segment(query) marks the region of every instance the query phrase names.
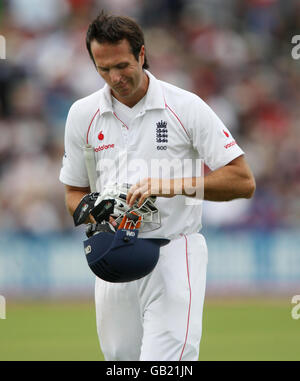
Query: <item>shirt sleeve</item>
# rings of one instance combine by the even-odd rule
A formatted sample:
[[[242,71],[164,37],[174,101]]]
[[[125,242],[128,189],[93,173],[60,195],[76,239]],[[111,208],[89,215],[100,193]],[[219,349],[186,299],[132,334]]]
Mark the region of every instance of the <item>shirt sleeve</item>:
[[[198,151],[199,155],[210,169],[215,170],[224,166],[236,158],[244,154],[242,150],[238,145],[234,138],[228,129],[211,108],[202,100],[197,96],[192,103],[192,108],[189,117],[189,127],[192,139],[193,148]]]
[[[85,165],[83,151],[83,147],[85,143],[84,129],[78,124],[78,111],[75,104],[70,108],[66,122],[65,131],[65,136],[64,141],[65,151],[62,163],[62,167],[60,173],[59,180],[63,183],[67,185],[75,186],[80,187],[85,187],[89,186],[87,171]]]

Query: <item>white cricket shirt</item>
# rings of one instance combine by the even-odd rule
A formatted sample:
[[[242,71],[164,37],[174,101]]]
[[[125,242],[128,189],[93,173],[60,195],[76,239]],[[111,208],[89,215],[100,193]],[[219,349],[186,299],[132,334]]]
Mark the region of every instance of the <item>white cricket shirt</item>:
[[[196,95],[155,78],[149,71],[145,71],[150,80],[148,90],[143,100],[141,109],[131,121],[126,123],[113,107],[110,89],[107,84],[100,90],[74,103],[70,109],[67,119],[65,133],[65,152],[60,177],[62,183],[73,186],[85,187],[89,185],[82,148],[85,143],[93,144],[97,163],[97,191],[101,191],[105,185],[116,183],[125,183],[134,184],[145,177],[157,177],[170,178],[200,176],[200,159],[204,160],[205,164],[212,170],[218,169],[244,153],[235,141],[227,128],[207,104]],[[182,234],[195,233],[201,229],[202,203],[194,203],[194,199],[179,195],[172,198],[157,197],[156,203],[161,215],[161,228],[150,232],[140,232],[139,237],[152,237],[173,239]]]

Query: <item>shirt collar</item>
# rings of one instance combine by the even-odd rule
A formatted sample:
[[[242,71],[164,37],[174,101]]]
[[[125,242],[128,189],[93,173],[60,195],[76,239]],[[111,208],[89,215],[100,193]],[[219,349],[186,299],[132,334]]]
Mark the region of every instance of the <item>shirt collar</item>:
[[[106,83],[102,89],[102,90],[100,93],[100,102],[99,106],[100,114],[102,114],[106,112],[113,112],[112,100],[111,96],[111,92],[110,88]]]
[[[144,111],[148,110],[157,109],[165,109],[166,105],[162,88],[160,83],[148,70],[144,70],[149,78],[149,84],[147,92],[145,96]],[[107,112],[113,112],[112,100],[110,87],[106,83],[105,85],[100,93],[100,114]]]
[[[163,109],[167,106],[166,105],[163,92],[162,87],[160,83],[149,71],[145,70],[145,71],[149,78],[149,86],[147,92],[145,96],[146,97],[145,102],[145,110],[158,109]]]

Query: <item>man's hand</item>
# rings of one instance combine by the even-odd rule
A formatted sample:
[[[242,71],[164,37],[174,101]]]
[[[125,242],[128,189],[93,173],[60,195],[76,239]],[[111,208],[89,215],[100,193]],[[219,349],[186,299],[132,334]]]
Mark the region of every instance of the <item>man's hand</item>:
[[[140,207],[146,199],[151,196],[157,196],[170,198],[178,194],[182,194],[182,179],[166,179],[150,178],[146,178],[131,187],[128,192],[126,200],[127,204],[131,207],[133,206],[134,202],[138,200],[138,206]]]

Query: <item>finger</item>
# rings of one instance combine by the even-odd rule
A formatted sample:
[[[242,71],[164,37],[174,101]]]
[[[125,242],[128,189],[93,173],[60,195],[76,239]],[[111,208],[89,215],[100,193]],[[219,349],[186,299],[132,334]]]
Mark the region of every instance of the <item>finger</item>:
[[[148,197],[152,195],[151,194],[147,189],[146,191],[144,191],[141,195],[139,199],[138,206],[138,207],[142,207],[141,206]]]
[[[141,197],[142,193],[141,194],[141,189],[139,188],[135,190],[131,196],[128,203],[129,206],[132,207],[135,201]]]
[[[138,207],[139,207],[143,204],[147,197],[149,197],[151,194],[150,188],[148,183],[144,183],[140,188],[136,190],[136,196],[137,194],[136,200],[138,200]]]
[[[139,186],[139,184],[135,184],[133,185],[132,185],[127,193],[126,202],[128,204],[129,204],[133,194]]]

